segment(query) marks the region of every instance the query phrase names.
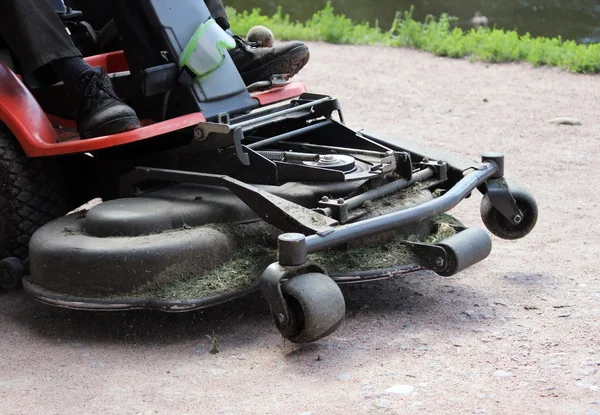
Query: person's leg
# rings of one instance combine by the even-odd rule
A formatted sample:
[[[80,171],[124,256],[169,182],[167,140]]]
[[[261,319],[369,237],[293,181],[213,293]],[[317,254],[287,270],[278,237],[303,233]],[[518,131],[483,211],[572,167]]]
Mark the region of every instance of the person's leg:
[[[19,61],[20,65],[25,73],[39,75],[46,80],[51,74],[52,69],[48,64],[64,58],[81,58],[81,54],[71,41],[62,23],[50,5],[46,0],[1,0],[0,5],[0,30],[5,40]]]
[[[50,74],[54,74],[79,95],[80,101],[77,107],[78,129],[82,138],[88,138],[100,135],[111,134],[139,127],[139,122],[133,110],[122,102],[113,92],[110,80],[101,69],[93,69],[84,61],[79,51],[72,42],[61,21],[47,0],[0,0],[0,31],[10,48],[17,58],[24,72],[45,78]]]

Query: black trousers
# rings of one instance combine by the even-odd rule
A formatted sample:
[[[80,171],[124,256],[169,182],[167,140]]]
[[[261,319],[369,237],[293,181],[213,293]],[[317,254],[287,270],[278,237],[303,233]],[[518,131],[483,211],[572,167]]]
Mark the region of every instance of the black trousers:
[[[17,58],[23,71],[29,74],[33,74],[42,69],[55,60],[82,55],[74,45],[64,27],[62,22],[47,0],[0,0],[0,32],[11,50]]]
[[[48,64],[58,59],[81,56],[80,51],[75,47],[58,16],[47,0],[0,0],[0,32],[6,42],[17,58],[23,71],[40,79],[46,79],[51,76]],[[87,0],[67,0],[67,4],[83,11],[84,16],[96,17],[97,22],[91,22],[97,29],[107,23],[112,17],[112,8],[109,1]],[[213,17],[224,29],[229,29],[229,24],[221,0],[204,0]]]

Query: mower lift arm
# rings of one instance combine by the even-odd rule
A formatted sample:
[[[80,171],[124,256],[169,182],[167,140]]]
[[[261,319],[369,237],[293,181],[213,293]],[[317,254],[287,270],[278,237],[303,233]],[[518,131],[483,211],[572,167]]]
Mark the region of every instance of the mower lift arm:
[[[336,220],[295,204],[275,195],[257,188],[225,175],[218,175],[156,168],[138,167],[122,178],[120,186],[120,194],[124,197],[133,196],[133,189],[135,185],[147,180],[167,181],[173,183],[185,183],[225,187],[232,192],[258,215],[266,221],[287,232],[300,232],[304,234],[312,234],[325,231],[338,224]]]

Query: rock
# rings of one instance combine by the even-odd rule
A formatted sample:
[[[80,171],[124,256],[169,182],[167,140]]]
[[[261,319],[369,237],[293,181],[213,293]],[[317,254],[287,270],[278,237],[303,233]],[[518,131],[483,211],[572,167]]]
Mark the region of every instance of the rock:
[[[350,375],[347,373],[339,373],[337,377],[338,380],[348,381],[350,379]]]
[[[377,403],[375,405],[380,408],[385,408],[389,407],[392,402],[391,400],[381,398],[383,399],[379,399]]]
[[[385,390],[386,393],[405,395],[411,394],[414,390],[414,386],[410,385],[397,384]]]
[[[559,117],[551,119],[547,122],[549,123],[559,125],[569,125],[571,126],[582,125],[581,121],[575,118],[567,117]]]
[[[251,28],[247,34],[246,39],[250,42],[260,42],[262,47],[272,47],[274,42],[274,36],[271,30],[266,27],[261,25],[258,25]]]
[[[494,372],[494,375],[498,377],[507,377],[511,376],[511,373],[503,370],[498,370]]]
[[[600,387],[597,386],[593,384],[585,382],[579,382],[578,381],[577,386],[593,391],[596,391],[600,390]]]

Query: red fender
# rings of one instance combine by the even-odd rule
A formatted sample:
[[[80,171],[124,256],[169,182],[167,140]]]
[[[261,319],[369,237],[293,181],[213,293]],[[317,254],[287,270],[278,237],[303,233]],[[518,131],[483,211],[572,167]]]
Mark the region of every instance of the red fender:
[[[39,154],[39,149],[47,146],[56,145],[58,138],[57,134],[44,112],[31,93],[6,64],[0,64],[0,119],[12,132],[20,143],[25,153],[32,158]]]
[[[11,131],[19,142],[26,155],[30,157],[52,156],[87,152],[139,141],[196,125],[207,120],[200,112],[190,114],[153,124],[134,130],[112,135],[83,140],[76,137],[68,141],[59,142],[59,137],[48,117],[31,93],[18,77],[5,64],[0,64],[0,119]],[[69,128],[70,121],[63,123]]]

